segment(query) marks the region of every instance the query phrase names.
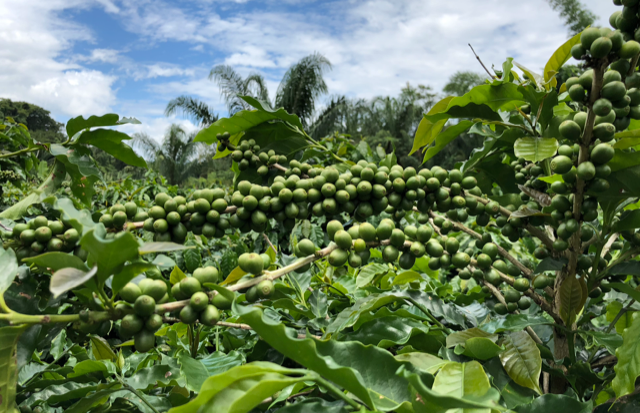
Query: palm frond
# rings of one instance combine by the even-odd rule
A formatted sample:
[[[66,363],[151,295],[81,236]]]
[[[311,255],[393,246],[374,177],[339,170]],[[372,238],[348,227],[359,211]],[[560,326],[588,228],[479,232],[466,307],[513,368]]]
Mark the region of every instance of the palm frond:
[[[238,97],[246,93],[245,83],[240,74],[235,71],[230,65],[218,65],[212,69],[209,75],[209,79],[213,79],[219,86],[221,95],[226,102],[228,110],[231,115],[241,110],[245,109],[245,102]]]
[[[219,119],[218,117],[214,112],[213,108],[199,100],[189,96],[181,96],[169,101],[165,110],[165,116],[169,116],[179,114],[193,121],[203,127],[210,125]]]
[[[279,86],[276,96],[276,107],[282,107],[290,113],[296,114],[305,126],[312,118],[315,108],[315,102],[320,95],[327,93],[328,89],[323,77],[324,70],[331,69],[331,64],[328,59],[317,52],[303,58],[286,72]]]
[[[157,154],[160,150],[160,146],[157,141],[156,141],[147,134],[145,133],[134,133],[132,136],[131,146],[135,149],[137,149],[142,153],[143,157],[152,162],[156,159]]]

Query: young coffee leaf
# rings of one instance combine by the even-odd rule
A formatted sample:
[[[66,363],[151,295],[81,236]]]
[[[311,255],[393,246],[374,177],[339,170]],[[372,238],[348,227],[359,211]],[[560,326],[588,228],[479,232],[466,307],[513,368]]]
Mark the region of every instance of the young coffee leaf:
[[[500,359],[505,370],[511,379],[518,384],[536,391],[538,394],[542,394],[539,384],[539,380],[541,372],[542,361],[539,350],[536,344],[526,331],[518,331],[505,334],[502,344],[506,350],[500,353]]]
[[[73,268],[64,268],[55,272],[51,278],[49,288],[55,299],[56,298],[70,290],[82,285],[93,278],[97,274],[98,267],[96,266],[87,272]]]
[[[612,383],[612,387],[617,397],[621,397],[631,393],[635,390],[635,382],[640,373],[640,347],[637,342],[640,342],[640,317],[634,317],[630,326],[626,329],[622,335],[623,339],[623,344],[616,351],[616,356],[618,360],[614,367],[616,375]]]

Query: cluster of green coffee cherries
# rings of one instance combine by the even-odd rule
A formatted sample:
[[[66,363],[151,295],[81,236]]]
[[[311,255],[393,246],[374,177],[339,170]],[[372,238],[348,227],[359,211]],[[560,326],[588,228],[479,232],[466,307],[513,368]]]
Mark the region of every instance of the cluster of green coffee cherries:
[[[128,221],[139,222],[146,220],[148,217],[148,213],[137,206],[135,202],[130,201],[123,204],[116,204],[111,206],[108,211],[99,217],[99,221],[108,229],[122,230]]]
[[[260,146],[256,144],[255,140],[249,139],[250,140],[242,141],[233,151],[231,157],[238,165],[239,171],[244,171],[250,167],[257,168],[257,173],[263,176],[268,174],[270,166],[280,163],[283,164],[287,162],[287,157],[283,155],[277,155],[274,150],[264,151],[260,151]],[[224,139],[224,136],[220,136],[220,139]],[[227,143],[230,148],[233,146]]]
[[[144,278],[137,284],[131,282],[125,285],[119,294],[123,301],[118,302],[115,309],[126,315],[120,320],[119,333],[122,339],[127,340],[133,337],[136,350],[140,352],[146,352],[155,346],[155,332],[163,325],[165,320],[161,314],[167,312],[157,306],[173,301],[189,300],[188,304],[180,309],[178,317],[180,321],[186,324],[192,324],[197,321],[206,326],[214,326],[220,319],[219,311],[231,308],[231,302],[218,293],[212,299],[208,293],[210,284],[217,284],[219,280],[218,270],[214,267],[209,266],[196,269],[192,276],[188,276],[173,284],[169,290],[167,281],[163,279]]]
[[[63,221],[59,220],[49,220],[44,216],[38,216],[25,223],[17,223],[12,230],[12,235],[14,239],[20,246],[15,249],[17,258],[20,260],[47,252],[69,252],[73,251],[82,258],[86,260],[86,252],[80,248],[77,244],[80,238],[78,231]]]

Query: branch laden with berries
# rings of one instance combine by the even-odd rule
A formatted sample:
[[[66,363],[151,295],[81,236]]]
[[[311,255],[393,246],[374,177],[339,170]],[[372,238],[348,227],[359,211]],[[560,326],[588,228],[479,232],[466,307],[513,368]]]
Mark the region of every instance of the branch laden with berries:
[[[32,411],[251,412],[357,412],[546,411],[607,411],[614,402],[632,411],[640,405],[635,383],[640,373],[638,339],[640,224],[640,96],[637,71],[640,44],[633,40],[639,25],[637,1],[629,1],[610,18],[613,29],[589,28],[558,48],[540,76],[509,58],[495,77],[460,97],[446,97],[426,113],[415,135],[413,152],[423,151],[425,163],[463,132],[484,136],[484,144],[455,169],[402,167],[394,155],[336,134],[317,141],[310,138],[297,117],[248,97],[242,98],[254,108],[220,120],[198,134],[197,140],[217,146],[216,158],[232,156],[235,180],[232,188],[153,188],[153,196],[129,194],[96,211],[82,209],[80,192],[70,199],[52,190],[41,215],[7,221],[0,282],[1,308],[0,362],[10,374],[0,377],[1,411]],[[584,73],[559,85],[555,75],[571,56],[581,61]],[[28,360],[16,358],[15,348],[27,348]],[[80,141],[93,123],[67,144]]]

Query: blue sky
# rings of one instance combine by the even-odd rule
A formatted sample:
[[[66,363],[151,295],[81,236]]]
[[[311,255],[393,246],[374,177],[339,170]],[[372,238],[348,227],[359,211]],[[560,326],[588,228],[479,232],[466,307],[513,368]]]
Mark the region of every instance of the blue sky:
[[[352,97],[370,98],[379,95],[396,95],[406,83],[429,85],[439,92],[455,70],[482,71],[466,44],[470,42],[486,64],[500,66],[507,56],[538,72],[553,51],[567,39],[567,30],[545,0],[518,2],[503,0],[360,0],[324,1],[300,0],[1,0],[0,9],[0,96],[39,104],[52,112],[55,118],[63,122],[74,116],[112,112],[141,119],[143,125],[126,127],[128,132],[145,132],[158,139],[173,121],[192,131],[196,126],[181,118],[166,118],[163,114],[167,102],[178,95],[191,95],[207,102],[222,116],[227,112],[215,84],[207,79],[210,69],[217,64],[229,64],[245,75],[256,70],[266,76],[272,98],[283,74],[289,66],[308,54],[319,51],[332,62],[333,68],[326,76],[330,94],[342,94]],[[610,0],[582,0],[585,4],[600,16],[604,25],[615,8]]]

